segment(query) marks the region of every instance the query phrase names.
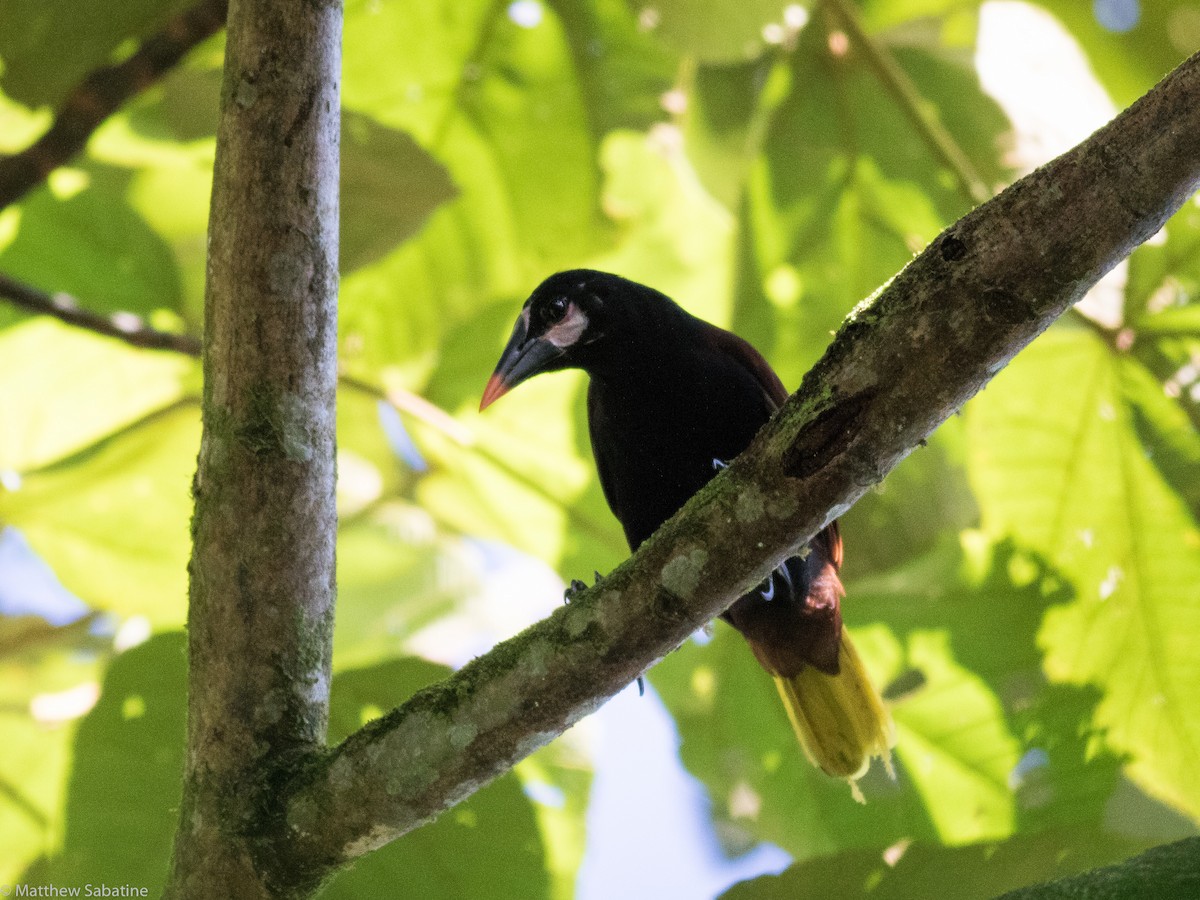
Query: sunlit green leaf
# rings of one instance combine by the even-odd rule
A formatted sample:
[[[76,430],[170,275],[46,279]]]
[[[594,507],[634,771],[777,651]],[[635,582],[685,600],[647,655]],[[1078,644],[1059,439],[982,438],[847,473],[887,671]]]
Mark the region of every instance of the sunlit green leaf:
[[[352,3],[347,11],[347,39],[359,42],[368,52],[347,60],[344,95],[347,105],[390,127],[410,133],[448,172],[460,195],[441,207],[416,238],[373,266],[357,270],[342,287],[342,332],[347,361],[358,369],[391,366],[404,373],[406,386],[419,386],[437,360],[438,343],[446,331],[477,316],[490,301],[522,295],[549,272],[573,263],[605,237],[599,221],[597,164],[579,83],[572,70],[568,44],[555,16],[547,9],[533,27],[522,27],[507,14],[504,4],[481,3],[429,6]],[[389,57],[395,64],[381,69],[373,59]]]
[[[720,896],[725,900],[813,900],[835,896],[867,896],[881,900],[907,900],[914,897],[954,897],[963,900],[985,900],[1012,888],[1069,875],[1131,855],[1147,847],[1146,843],[1091,829],[1053,831],[1031,836],[1017,836],[1004,841],[949,848],[923,842],[900,841],[884,853],[873,851],[849,851],[792,866],[779,876],[766,876],[739,884]]]
[[[54,104],[88,72],[109,61],[126,42],[139,40],[153,33],[174,14],[190,5],[189,0],[111,0],[101,3],[78,4],[70,0],[9,0],[0,12],[0,58],[4,62],[0,86],[6,94],[30,106]]]
[[[17,236],[0,252],[0,270],[46,291],[71,293],[93,311],[110,313],[124,311],[147,315],[159,309],[174,309],[180,301],[181,289],[176,264],[165,242],[126,201],[130,173],[89,163],[74,171],[56,173],[49,189],[39,189],[22,202]]]
[[[0,520],[20,527],[35,550],[50,564],[68,589],[93,606],[123,615],[144,615],[159,626],[182,623],[186,606],[186,566],[189,550],[188,524],[191,512],[190,486],[199,442],[199,409],[185,405],[121,432],[63,462],[27,476],[18,490],[0,494]]]
[[[746,3],[735,0],[638,0],[633,4],[643,27],[656,33],[663,42],[682,53],[702,61],[724,63],[748,59],[763,52],[772,26],[782,31],[786,3],[782,0],[750,0]],[[789,14],[793,21],[807,20],[809,2],[789,4],[796,11]],[[778,43],[782,38],[772,38],[772,42]]]
[[[194,376],[195,362],[177,354],[132,349],[111,338],[101,338],[47,319],[38,319],[0,333],[0,421],[20,424],[0,429],[0,469],[28,470],[46,466],[183,397],[187,380]]]
[[[1200,717],[1190,695],[1200,679],[1200,607],[1195,602],[1195,587],[1200,581],[1200,531],[1192,514],[1148,459],[1125,393],[1131,382],[1125,363],[1101,341],[1082,329],[1060,328],[1041,338],[1009,367],[970,409],[971,469],[987,528],[1038,549],[1071,583],[1075,600],[1050,613],[1040,639],[1047,650],[1046,671],[1055,681],[1098,685],[1105,691],[1095,716],[1113,746],[1131,755],[1131,771],[1147,789],[1195,815],[1200,814],[1200,777],[1194,763],[1200,750]],[[1055,385],[1053,403],[1046,400],[1045,385]]]
[[[636,13],[625,0],[548,0],[547,5],[560,19],[571,51],[573,64],[584,95],[591,133],[596,142],[611,131],[624,128],[644,129],[663,118],[662,96],[672,85],[679,62],[677,55],[655,38],[653,31],[640,25]]]
[[[22,872],[34,859],[56,851],[61,844],[66,823],[63,816],[64,796],[73,761],[74,719],[94,701],[100,660],[95,641],[87,639],[87,626],[71,625],[50,629],[41,618],[33,621],[40,622],[38,639],[15,647],[6,642],[0,661],[0,727],[4,735],[3,751],[0,755],[0,828],[5,840],[5,852],[0,855],[0,885],[20,882]],[[13,620],[2,620],[8,635]]]
[[[22,878],[32,884],[127,884],[158,892],[165,881],[181,789],[186,692],[185,639],[181,632],[154,637],[141,646],[117,656],[108,668],[97,705],[81,722],[75,734],[73,767],[67,791],[65,832],[61,850],[38,862]]]
[[[394,657],[404,641],[425,625],[447,614],[464,595],[479,590],[474,571],[464,558],[466,552],[456,541],[438,536],[435,524],[426,512],[418,508],[392,504],[340,529],[338,542],[339,576],[338,591],[339,607],[334,640],[335,666],[340,670]]]
[[[824,349],[841,320],[855,304],[879,287],[968,205],[951,171],[935,156],[900,103],[858,55],[832,55],[817,21],[803,31],[789,67],[770,76],[787,87],[782,102],[773,95],[779,88],[750,93],[756,82],[748,81],[741,94],[722,98],[710,88],[705,93],[708,119],[743,116],[746,141],[753,137],[756,115],[770,118],[761,141],[763,155],[749,170],[741,228],[735,329],[752,339],[758,334],[786,384],[793,385]],[[975,75],[956,61],[929,50],[900,46],[895,52],[898,63],[928,96],[928,105],[989,181],[997,179],[1001,170],[994,160],[994,140],[1005,123],[994,104],[982,95]],[[765,112],[738,112],[737,103],[749,111],[758,103],[770,108]]]

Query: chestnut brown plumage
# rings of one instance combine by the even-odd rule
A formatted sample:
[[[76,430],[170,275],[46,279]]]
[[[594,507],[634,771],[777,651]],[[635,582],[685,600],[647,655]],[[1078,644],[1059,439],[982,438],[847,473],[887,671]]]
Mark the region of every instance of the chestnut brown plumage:
[[[749,442],[788,395],[781,381],[760,354],[742,338],[695,317],[659,291],[611,274],[581,269],[551,275],[527,300],[481,400],[481,410],[534,374],[577,367],[589,374],[588,419],[592,447],[604,495],[634,550]],[[894,739],[892,723],[841,623],[842,542],[836,522],[828,526],[800,553],[781,564],[761,586],[736,600],[722,617],[744,635],[760,664],[773,676],[801,744],[809,758],[829,774],[853,780],[863,774],[873,754],[888,760]]]

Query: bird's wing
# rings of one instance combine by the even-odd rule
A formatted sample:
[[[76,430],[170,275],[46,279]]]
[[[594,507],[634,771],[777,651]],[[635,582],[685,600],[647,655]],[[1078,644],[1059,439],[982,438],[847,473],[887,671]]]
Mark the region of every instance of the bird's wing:
[[[789,393],[779,377],[760,353],[750,344],[739,336],[705,322],[705,337],[714,347],[733,359],[754,377],[762,389],[772,412],[784,403]],[[835,571],[841,569],[843,558],[843,546],[838,525],[835,520],[816,536],[813,542],[823,558],[833,564]]]
[[[752,376],[762,389],[770,410],[774,411],[785,401],[789,393],[780,379],[761,354],[749,343],[737,335],[707,323],[702,323],[704,340],[717,350],[735,361]]]

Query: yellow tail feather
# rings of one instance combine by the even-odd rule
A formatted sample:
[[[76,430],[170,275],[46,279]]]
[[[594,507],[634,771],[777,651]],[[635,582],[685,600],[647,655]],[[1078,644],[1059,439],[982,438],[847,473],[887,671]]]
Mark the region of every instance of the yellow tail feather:
[[[843,628],[839,651],[840,674],[832,676],[807,665],[794,679],[775,676],[775,682],[801,746],[811,762],[833,777],[848,779],[855,797],[862,802],[862,795],[854,782],[867,771],[871,757],[879,756],[891,775],[891,751],[896,741],[894,724],[860,659],[847,633]]]

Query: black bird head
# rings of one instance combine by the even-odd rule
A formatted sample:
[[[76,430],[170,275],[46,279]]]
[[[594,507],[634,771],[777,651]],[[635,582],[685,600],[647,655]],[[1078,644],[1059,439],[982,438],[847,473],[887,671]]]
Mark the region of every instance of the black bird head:
[[[546,279],[525,302],[512,334],[484,391],[480,406],[481,411],[514,387],[536,374],[575,367],[586,369],[618,320],[609,314],[609,308],[621,292],[628,293],[630,288],[649,290],[617,276],[592,270],[578,269],[558,273]]]

